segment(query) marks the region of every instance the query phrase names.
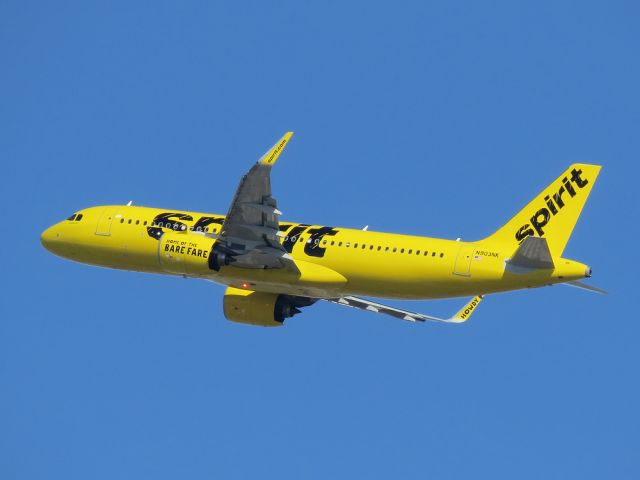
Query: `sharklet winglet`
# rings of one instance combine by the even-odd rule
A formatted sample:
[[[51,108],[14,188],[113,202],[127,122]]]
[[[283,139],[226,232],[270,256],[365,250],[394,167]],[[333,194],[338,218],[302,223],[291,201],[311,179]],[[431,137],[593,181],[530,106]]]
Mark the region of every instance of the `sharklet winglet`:
[[[293,134],[293,132],[287,132],[280,140],[259,159],[257,163],[261,165],[270,167],[273,166],[289,141]]]

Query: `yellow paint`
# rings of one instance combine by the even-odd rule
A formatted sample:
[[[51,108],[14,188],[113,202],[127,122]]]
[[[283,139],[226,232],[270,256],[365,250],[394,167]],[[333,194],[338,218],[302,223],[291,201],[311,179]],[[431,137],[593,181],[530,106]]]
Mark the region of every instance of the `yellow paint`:
[[[283,326],[282,321],[275,320],[273,314],[278,295],[276,294],[252,291],[251,290],[228,287],[225,292],[223,303],[223,309],[225,317],[236,322],[260,326]]]
[[[273,166],[289,141],[293,135],[293,132],[287,132],[279,141],[258,160],[258,163],[262,165]]]
[[[538,236],[544,236],[547,240],[553,258],[561,256],[572,231],[589,195],[601,168],[597,165],[577,164],[571,166],[559,177],[546,188],[523,209],[493,235],[486,240],[490,243],[499,244],[506,248],[516,246],[519,241],[513,233],[520,230],[524,233],[529,230]]]
[[[317,244],[307,244],[310,238],[308,230],[319,226],[309,226],[296,239],[291,254],[299,272],[283,269],[250,269],[227,266],[216,272],[208,268],[207,257],[215,241],[224,217],[219,215],[132,206],[100,206],[81,210],[82,220],[65,220],[47,229],[40,238],[47,249],[60,256],[84,263],[119,269],[203,278],[236,287],[246,283],[253,291],[330,298],[345,295],[360,295],[389,298],[422,299],[475,295],[548,285],[588,277],[588,267],[581,263],[560,257],[599,171],[599,166],[578,164],[572,166],[494,235],[476,242],[469,242],[340,228],[335,228],[335,235],[320,237]],[[513,255],[519,244],[517,236],[528,230],[547,239],[554,262],[554,268],[517,271],[507,268],[505,262]],[[185,231],[175,230],[173,219],[170,227],[151,225],[158,215],[170,212],[181,215]],[[291,135],[287,134],[260,161],[272,166]],[[217,223],[208,224],[209,232],[190,231],[202,217],[212,217]],[[305,244],[310,249],[326,249],[324,256],[313,256],[305,252]],[[547,203],[546,196],[553,199],[555,194],[563,205],[560,209],[557,203]],[[284,236],[299,224],[280,222],[288,227]],[[150,229],[157,229],[161,238],[150,236]]]

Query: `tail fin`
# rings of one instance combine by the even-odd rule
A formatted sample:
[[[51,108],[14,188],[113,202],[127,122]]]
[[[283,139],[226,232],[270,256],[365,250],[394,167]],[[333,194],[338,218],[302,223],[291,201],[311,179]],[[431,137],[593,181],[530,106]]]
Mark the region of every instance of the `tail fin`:
[[[573,164],[567,170],[502,227],[484,241],[516,246],[529,235],[546,238],[551,255],[555,258],[561,256],[584,205],[602,166],[585,164]]]

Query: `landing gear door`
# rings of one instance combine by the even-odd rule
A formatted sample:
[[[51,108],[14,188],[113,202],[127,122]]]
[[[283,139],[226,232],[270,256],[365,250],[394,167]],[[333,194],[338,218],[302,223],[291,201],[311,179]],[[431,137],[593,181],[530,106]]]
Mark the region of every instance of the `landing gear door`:
[[[474,248],[469,246],[461,246],[458,252],[456,259],[453,273],[456,275],[471,277],[470,269],[472,257],[474,252]]]
[[[103,211],[98,220],[95,234],[103,236],[110,236],[112,223],[115,217],[117,209],[116,207],[106,207]]]

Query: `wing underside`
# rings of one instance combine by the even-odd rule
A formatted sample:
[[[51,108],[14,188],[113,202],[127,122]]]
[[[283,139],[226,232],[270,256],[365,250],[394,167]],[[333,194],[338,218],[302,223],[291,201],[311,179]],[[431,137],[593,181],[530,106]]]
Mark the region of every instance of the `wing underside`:
[[[276,199],[272,196],[270,176],[271,170],[293,133],[288,131],[271,149],[266,152],[241,180],[224,221],[216,247],[217,260],[213,263],[216,268],[231,263],[238,268],[286,268],[295,270],[295,264],[280,242],[279,219],[281,213],[278,209]]]
[[[333,303],[358,309],[388,315],[400,319],[412,322],[418,322],[433,321],[447,323],[462,323],[469,319],[472,313],[483,298],[482,294],[473,298],[453,316],[449,318],[442,318],[413,312],[382,304],[358,297],[348,296],[326,300]]]

